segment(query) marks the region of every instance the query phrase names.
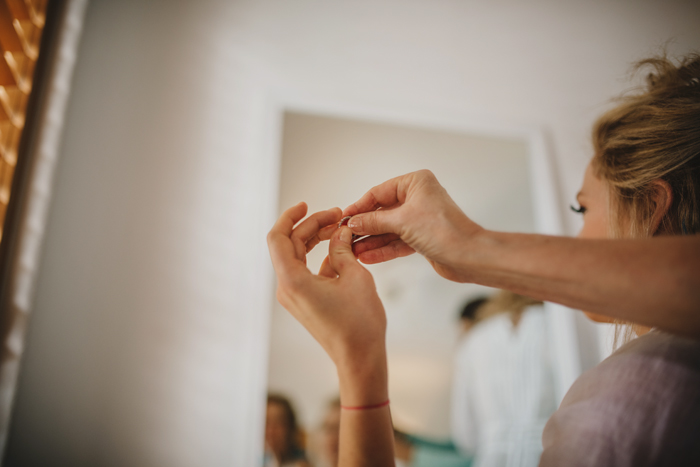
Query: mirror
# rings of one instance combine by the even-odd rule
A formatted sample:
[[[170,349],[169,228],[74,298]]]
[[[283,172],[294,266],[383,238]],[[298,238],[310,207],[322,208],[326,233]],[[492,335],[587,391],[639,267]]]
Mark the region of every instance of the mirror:
[[[503,231],[536,232],[528,142],[523,138],[508,138],[431,128],[286,111],[283,118],[283,127],[279,205],[280,212],[299,201],[308,202],[309,213],[335,206],[346,207],[373,186],[398,175],[425,168],[430,169],[466,214],[485,227]],[[374,277],[388,316],[387,346],[389,362],[389,389],[395,426],[403,431],[433,439],[449,439],[450,392],[453,358],[459,335],[458,315],[461,307],[470,297],[493,292],[487,288],[471,284],[456,284],[441,278],[420,255],[414,255],[388,263],[368,266]],[[284,394],[295,404],[300,427],[313,432],[320,426],[328,401],[338,396],[336,370],[321,348],[310,336],[275,300],[271,323],[268,387],[270,392]],[[323,243],[310,253],[307,264],[316,273],[327,252],[327,243]]]

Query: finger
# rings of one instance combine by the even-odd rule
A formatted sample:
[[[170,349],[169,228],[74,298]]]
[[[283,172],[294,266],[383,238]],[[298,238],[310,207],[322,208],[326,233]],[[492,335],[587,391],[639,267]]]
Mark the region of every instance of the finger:
[[[292,233],[292,237],[300,240],[305,243],[317,235],[322,228],[335,226],[337,229],[337,223],[339,222],[342,211],[338,207],[327,210],[317,212],[310,216],[297,226]]]
[[[391,242],[400,238],[397,234],[384,234],[382,235],[365,237],[358,241],[353,244],[353,250],[356,256],[366,251],[377,249],[383,247]]]
[[[416,252],[415,250],[398,238],[397,240],[392,241],[382,247],[358,253],[357,257],[362,263],[369,264],[373,264],[385,262],[401,257],[408,256]]]
[[[355,256],[352,250],[352,232],[348,227],[343,226],[330,238],[329,253],[329,262],[334,272],[338,275],[342,276],[344,272],[353,267],[358,267],[359,265]]]
[[[321,265],[318,275],[329,278],[334,279],[338,276],[337,275],[331,266],[329,256],[326,256]]]
[[[325,234],[324,231],[332,232],[338,229],[337,223],[340,219],[341,212],[339,207],[335,209],[338,209],[339,217],[335,220],[329,225],[320,229],[312,238],[307,241],[306,246],[306,253],[310,252],[314,248],[322,241],[329,240],[331,234]]]
[[[353,234],[361,236],[366,235],[382,235],[387,233],[401,235],[403,226],[402,217],[402,207],[395,209],[381,209],[371,212],[356,215],[350,218],[348,225],[352,230]]]
[[[318,233],[318,239],[321,241],[329,240],[333,234],[334,233],[335,233],[337,229],[337,225],[329,225],[329,226],[322,228]]]
[[[353,216],[361,213],[374,211],[380,207],[387,207],[392,206],[405,200],[405,191],[402,187],[406,184],[404,180],[407,175],[394,178],[372,188],[357,201],[343,210],[343,216]]]
[[[300,203],[288,209],[282,214],[268,234],[267,239],[273,265],[278,276],[278,279],[283,280],[288,278],[294,274],[298,274],[300,267],[308,272],[305,266],[298,258],[293,244],[290,238],[294,226],[306,213],[307,207],[305,203]]]
[[[320,229],[317,234],[307,241],[306,246],[306,252],[309,252],[317,245],[322,241],[329,240],[333,233],[338,229],[338,225],[334,222],[334,223]]]
[[[309,253],[313,248],[319,244],[321,240],[319,239],[317,235],[316,235],[306,243],[305,248],[306,253]]]
[[[314,238],[320,229],[327,226],[336,224],[340,220],[341,212],[340,208],[333,208],[328,210],[315,213],[299,224],[293,231],[291,235],[291,239],[294,244],[298,257],[303,258],[309,250],[320,241]],[[307,242],[312,242],[311,248],[307,248]]]
[[[392,206],[403,201],[399,200],[399,179],[402,177],[397,177],[376,186],[371,189],[358,200],[343,210],[343,216],[353,216],[360,213],[373,211],[384,206]]]
[[[269,233],[280,233],[288,237],[291,235],[295,224],[301,220],[307,214],[308,207],[305,202],[301,202],[296,205],[289,208],[282,213]]]

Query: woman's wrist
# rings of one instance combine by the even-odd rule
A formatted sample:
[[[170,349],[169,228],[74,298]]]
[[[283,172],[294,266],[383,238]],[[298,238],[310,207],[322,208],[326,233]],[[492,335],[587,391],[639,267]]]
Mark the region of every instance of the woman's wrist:
[[[460,227],[457,237],[451,244],[452,266],[459,282],[472,283],[476,282],[476,275],[479,270],[479,267],[483,267],[484,255],[490,253],[494,246],[493,232],[485,229],[467,219],[465,223]]]
[[[382,403],[388,399],[388,376],[386,352],[384,345],[373,350],[363,349],[354,354],[348,355],[341,361],[337,363],[337,368],[340,386],[340,395],[341,403],[346,406],[365,406]]]

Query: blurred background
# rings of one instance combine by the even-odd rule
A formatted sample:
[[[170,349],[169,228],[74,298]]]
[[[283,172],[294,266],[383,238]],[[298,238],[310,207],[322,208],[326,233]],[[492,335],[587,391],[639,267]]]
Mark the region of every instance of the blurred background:
[[[273,297],[274,283],[264,238],[284,201],[308,194],[284,184],[288,125],[335,124],[349,115],[429,115],[474,123],[486,133],[471,135],[483,143],[491,128],[527,128],[541,133],[556,187],[556,207],[565,234],[576,234],[580,219],[566,213],[578,190],[590,153],[589,133],[593,120],[609,105],[610,99],[627,88],[630,63],[666,48],[673,55],[700,49],[700,4],[695,1],[522,1],[412,0],[335,1],[93,0],[86,2],[72,78],[60,135],[44,240],[40,254],[5,457],[7,465],[88,465],[255,466],[261,464],[267,385],[285,386],[272,370],[283,365],[270,349],[271,337],[294,334],[280,329]],[[324,164],[334,173],[331,180],[310,160],[298,162],[292,175],[300,187],[321,188],[328,198],[309,200],[311,211],[348,203],[391,173],[395,163],[376,154],[371,162],[353,166],[353,153],[325,152]],[[592,366],[606,354],[595,327],[578,315],[574,321],[581,370]],[[320,415],[309,408],[300,418],[315,423]],[[336,198],[333,192],[336,185],[345,191]],[[452,298],[440,306],[447,314]],[[494,220],[494,228],[510,228]]]

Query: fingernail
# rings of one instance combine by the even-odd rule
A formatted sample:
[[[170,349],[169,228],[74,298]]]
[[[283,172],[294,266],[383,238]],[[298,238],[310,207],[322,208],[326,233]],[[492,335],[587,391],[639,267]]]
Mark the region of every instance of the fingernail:
[[[355,216],[351,217],[347,223],[348,227],[352,229],[360,228],[361,226],[361,221],[362,220]]]
[[[343,243],[350,244],[352,239],[352,233],[350,229],[348,228],[342,228],[341,232],[340,233],[339,238]]]

